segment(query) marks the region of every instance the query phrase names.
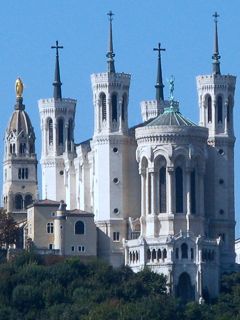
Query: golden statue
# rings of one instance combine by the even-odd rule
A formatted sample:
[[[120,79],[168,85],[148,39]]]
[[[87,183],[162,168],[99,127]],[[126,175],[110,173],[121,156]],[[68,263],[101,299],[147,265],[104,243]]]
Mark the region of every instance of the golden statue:
[[[23,88],[24,86],[22,80],[18,77],[15,83],[15,89],[17,98],[18,97],[22,97],[23,92]]]

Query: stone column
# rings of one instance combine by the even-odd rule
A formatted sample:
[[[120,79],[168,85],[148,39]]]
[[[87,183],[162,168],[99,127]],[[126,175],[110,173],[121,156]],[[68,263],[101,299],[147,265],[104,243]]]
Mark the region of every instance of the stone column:
[[[196,190],[199,196],[195,198],[198,199],[198,207],[199,215],[202,216],[204,215],[204,170],[202,169],[201,168],[198,172],[197,179],[198,177],[198,190]]]
[[[56,156],[57,154],[57,126],[56,119],[54,119],[53,122],[53,151]]]
[[[186,199],[187,203],[186,207],[187,211],[186,217],[187,225],[187,231],[191,230],[190,229],[190,222],[191,206],[191,202],[190,185],[191,173],[190,168],[186,168]]]
[[[217,123],[216,118],[216,101],[215,97],[212,101],[212,122],[213,132],[214,136],[216,132],[216,121]]]
[[[174,198],[173,185],[173,179],[174,167],[167,167],[167,212],[170,214],[174,213],[173,212],[173,202]]]
[[[149,210],[149,186],[150,188],[149,183],[149,174],[148,169],[146,169],[145,182],[145,215],[148,215],[150,213]]]
[[[155,205],[155,172],[153,171],[152,170],[150,174],[151,182],[151,196],[150,194],[151,198],[151,212],[152,214],[156,214]]]

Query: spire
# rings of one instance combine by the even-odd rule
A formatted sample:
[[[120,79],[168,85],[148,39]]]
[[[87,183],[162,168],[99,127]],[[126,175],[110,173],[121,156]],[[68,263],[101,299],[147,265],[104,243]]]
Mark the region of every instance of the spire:
[[[157,75],[157,79],[155,87],[156,89],[156,99],[157,101],[164,100],[164,96],[163,91],[164,86],[162,80],[162,76],[161,59],[161,51],[166,51],[166,49],[161,48],[161,44],[159,43],[158,42],[158,47],[153,49],[154,51],[158,51],[158,58]]]
[[[220,57],[219,53],[218,42],[218,29],[217,25],[218,21],[217,19],[219,16],[217,12],[215,12],[214,16],[213,14],[215,25],[215,29],[214,46],[214,52],[212,57],[213,61],[213,74],[221,74],[220,69],[220,61],[219,61],[221,57]]]
[[[59,54],[58,49],[63,49],[63,46],[59,46],[58,43],[58,41],[56,41],[56,45],[55,46],[51,46],[52,49],[56,49],[56,56],[55,71],[55,75],[53,84],[54,88],[53,95],[54,99],[62,99],[61,86],[62,84],[60,79],[60,75],[59,58]]]
[[[113,47],[112,30],[112,25],[113,15],[112,11],[108,11],[110,12],[106,14],[109,16],[110,27],[109,34],[109,50],[106,56],[108,59],[107,58],[108,68],[108,72],[111,73],[115,73],[115,69],[114,60],[115,55],[113,51]]]

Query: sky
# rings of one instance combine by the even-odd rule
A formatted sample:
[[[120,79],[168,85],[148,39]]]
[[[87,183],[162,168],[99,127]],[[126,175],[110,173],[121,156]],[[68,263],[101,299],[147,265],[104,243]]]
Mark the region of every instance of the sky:
[[[107,68],[106,58],[108,35],[108,18],[106,14],[110,10],[114,12],[113,33],[116,72],[130,73],[132,77],[130,90],[129,113],[129,125],[131,126],[141,122],[140,109],[140,101],[154,99],[155,91],[157,56],[153,49],[160,42],[166,50],[162,55],[163,78],[165,85],[165,97],[169,96],[167,81],[174,74],[175,82],[175,97],[180,103],[181,112],[197,124],[199,119],[198,101],[196,87],[196,75],[211,73],[211,58],[213,51],[213,19],[212,15],[216,10],[219,14],[219,44],[221,59],[221,73],[239,76],[240,70],[240,33],[239,22],[240,0],[147,0],[44,0],[38,1],[30,0],[12,1],[2,0],[0,14],[0,131],[1,139],[0,154],[3,154],[3,139],[5,130],[15,105],[15,80],[19,75],[24,83],[24,104],[33,124],[37,138],[36,145],[39,160],[41,150],[40,125],[37,100],[52,97],[53,93],[52,85],[54,72],[55,53],[51,48],[57,39],[64,48],[60,53],[60,62],[63,98],[77,98],[75,141],[78,143],[93,136],[93,109],[90,77],[92,73],[105,72]],[[239,122],[240,86],[237,81],[234,112],[236,141],[235,154],[235,190],[237,226],[236,233],[240,237],[240,129]]]

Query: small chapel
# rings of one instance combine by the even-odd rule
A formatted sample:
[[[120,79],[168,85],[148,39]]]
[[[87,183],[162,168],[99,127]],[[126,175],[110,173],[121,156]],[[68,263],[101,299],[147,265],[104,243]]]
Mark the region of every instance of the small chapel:
[[[16,82],[16,103],[5,133],[3,164],[3,186],[2,201],[7,212],[11,213],[23,230],[22,248],[32,246],[38,253],[68,256],[96,256],[106,260],[115,267],[127,264],[135,273],[147,267],[155,272],[164,274],[167,278],[170,293],[187,301],[194,300],[201,302],[208,297],[215,298],[219,292],[219,280],[222,273],[234,270],[235,266],[234,145],[233,111],[236,76],[221,73],[218,39],[218,14],[214,13],[214,48],[210,73],[196,77],[200,123],[196,124],[183,115],[184,108],[174,97],[174,76],[169,81],[169,97],[165,99],[161,60],[161,52],[165,50],[159,44],[154,50],[158,53],[156,91],[155,99],[141,102],[142,122],[133,127],[128,127],[128,111],[131,74],[116,71],[112,29],[113,13],[109,11],[109,40],[107,56],[107,70],[91,75],[94,115],[94,135],[88,140],[78,143],[74,140],[76,100],[63,97],[60,73],[59,51],[62,47],[56,41],[56,60],[53,87],[53,97],[38,100],[41,132],[41,151],[40,160],[42,185],[38,185],[37,170],[38,161],[35,149],[35,133],[23,101],[23,82],[19,77]]]

